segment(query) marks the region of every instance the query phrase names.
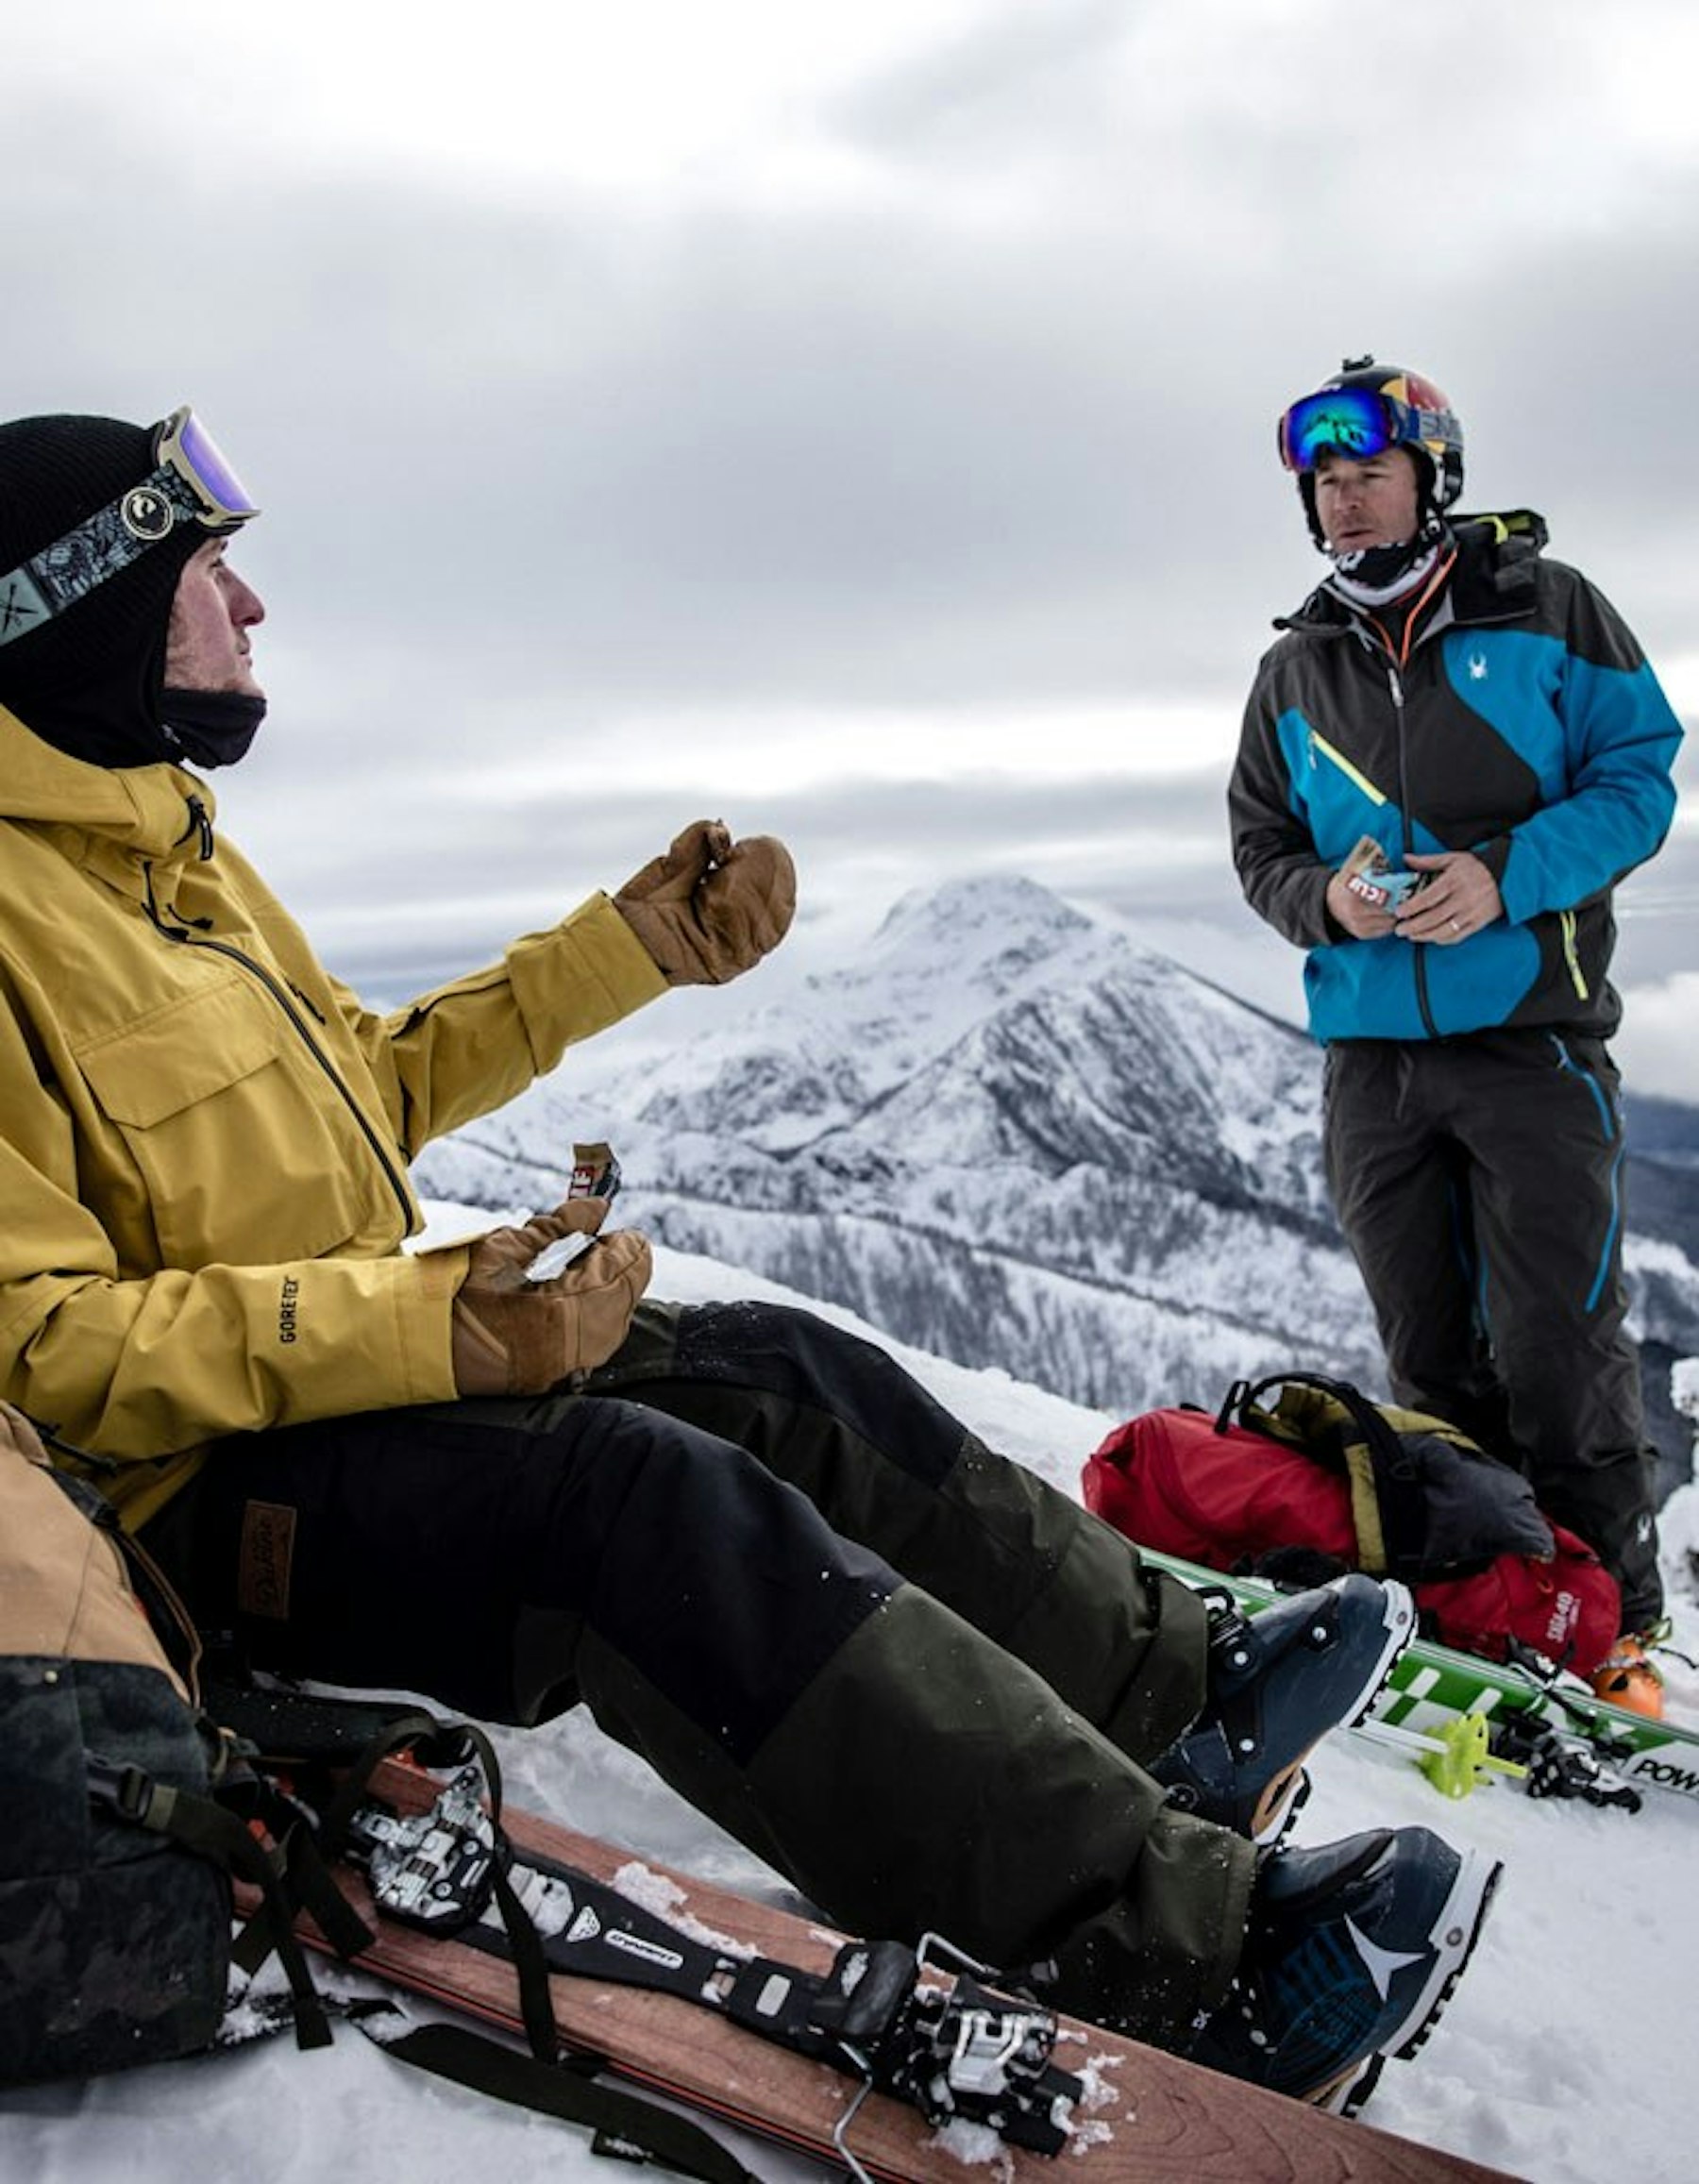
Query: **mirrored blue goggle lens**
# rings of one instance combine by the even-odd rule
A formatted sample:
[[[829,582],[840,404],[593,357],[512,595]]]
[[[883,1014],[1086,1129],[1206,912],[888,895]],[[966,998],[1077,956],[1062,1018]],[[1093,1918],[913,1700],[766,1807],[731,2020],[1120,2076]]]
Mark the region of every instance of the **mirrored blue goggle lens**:
[[[1281,458],[1287,470],[1303,473],[1312,469],[1320,453],[1329,448],[1352,460],[1365,460],[1397,445],[1402,433],[1394,406],[1377,393],[1357,387],[1323,391],[1299,400],[1285,415],[1278,429]]]
[[[192,412],[184,418],[175,436],[176,446],[184,466],[216,515],[237,522],[259,512],[258,507],[211,437]]]

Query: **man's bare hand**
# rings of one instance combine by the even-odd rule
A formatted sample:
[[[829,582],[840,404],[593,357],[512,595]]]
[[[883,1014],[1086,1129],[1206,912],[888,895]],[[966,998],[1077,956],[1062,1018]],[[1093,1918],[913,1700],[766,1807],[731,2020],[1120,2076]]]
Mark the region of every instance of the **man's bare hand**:
[[[1430,874],[1427,883],[1402,904],[1396,914],[1396,930],[1403,938],[1441,946],[1455,945],[1503,916],[1503,902],[1497,883],[1481,859],[1467,851],[1447,851],[1428,854],[1410,853],[1404,860],[1408,868]]]
[[[1385,906],[1371,903],[1351,887],[1342,872],[1335,872],[1327,884],[1325,904],[1329,918],[1352,937],[1359,939],[1377,939],[1390,935],[1395,930],[1392,916]]]

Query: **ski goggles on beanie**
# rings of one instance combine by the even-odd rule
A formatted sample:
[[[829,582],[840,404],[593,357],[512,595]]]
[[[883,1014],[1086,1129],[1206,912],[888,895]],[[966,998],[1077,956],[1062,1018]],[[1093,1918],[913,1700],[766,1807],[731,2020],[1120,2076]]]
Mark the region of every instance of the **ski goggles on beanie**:
[[[125,493],[0,579],[0,647],[24,636],[69,608],[173,534],[179,525],[193,522],[212,536],[235,529],[260,512],[212,438],[188,406],[182,406],[155,428],[155,469]]]
[[[1295,402],[1280,420],[1277,430],[1280,458],[1286,469],[1302,475],[1310,472],[1322,453],[1331,451],[1353,461],[1364,461],[1398,446],[1421,446],[1461,442],[1456,421],[1450,410],[1427,410],[1407,404],[1375,389],[1351,385],[1319,391]]]

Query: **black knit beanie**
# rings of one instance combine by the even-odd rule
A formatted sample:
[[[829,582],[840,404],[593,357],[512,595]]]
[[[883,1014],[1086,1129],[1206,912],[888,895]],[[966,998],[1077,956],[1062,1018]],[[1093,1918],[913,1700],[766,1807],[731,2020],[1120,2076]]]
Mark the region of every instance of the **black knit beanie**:
[[[108,766],[151,764],[176,755],[160,732],[159,705],[171,609],[181,569],[210,533],[192,523],[177,525],[167,537],[33,631],[0,647],[0,697],[38,736],[73,756]],[[47,415],[0,424],[0,577],[11,571],[143,479],[154,469],[156,429],[94,416]]]

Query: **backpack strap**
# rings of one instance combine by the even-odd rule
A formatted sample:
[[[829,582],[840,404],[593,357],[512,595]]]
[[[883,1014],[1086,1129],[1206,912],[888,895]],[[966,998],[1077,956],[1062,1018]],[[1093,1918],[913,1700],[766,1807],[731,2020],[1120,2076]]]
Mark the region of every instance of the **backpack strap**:
[[[286,1883],[262,1898],[234,1947],[233,1961],[251,1974],[272,1951],[293,1943],[294,1915],[307,1909],[341,1957],[356,1959],[374,1937],[337,1888],[330,1869],[347,1847],[350,1821],[366,1798],[372,1775],[384,1759],[406,1749],[427,1764],[450,1764],[475,1755],[480,1768],[498,1840],[503,1785],[496,1755],[486,1732],[465,1721],[446,1720],[422,1709],[365,1701],[323,1700],[281,1688],[239,1686],[215,1693],[217,1710],[256,1752],[251,1763],[262,1783],[276,1771],[304,1770],[322,1783],[334,1769],[335,1785],[322,1797],[293,1798],[271,1791],[262,1813],[278,1842]],[[507,1878],[504,1856],[494,1871],[493,1890],[511,1949],[527,2040],[535,2058],[552,2066],[560,2053],[542,1940]]]
[[[352,2008],[347,2014],[360,2029],[396,2059],[488,2096],[591,2129],[593,2152],[631,2160],[650,2160],[702,2184],[759,2184],[759,2179],[703,2127],[640,2096],[594,2080],[601,2058],[576,2055],[552,2064],[498,2043],[464,2026],[444,2023],[418,2024],[403,2018],[401,2030],[389,2030],[385,2018],[400,2016],[389,2004]]]
[[[1219,1432],[1233,1422],[1300,1451],[1346,1479],[1361,1569],[1373,1575],[1406,1575],[1421,1563],[1420,1543],[1425,1536],[1426,1504],[1420,1469],[1382,1410],[1351,1384],[1316,1373],[1293,1369],[1252,1383],[1237,1381],[1231,1386],[1216,1421]],[[1269,1408],[1259,1401],[1270,1391],[1308,1387],[1342,1409],[1355,1436],[1341,1420],[1318,1434],[1306,1428],[1276,1403]]]
[[[330,1868],[348,1846],[351,1822],[368,1796],[371,1777],[384,1759],[403,1750],[429,1765],[450,1765],[475,1756],[483,1778],[495,1840],[502,1851],[492,1875],[493,1895],[503,1921],[530,2054],[522,2054],[460,2024],[417,2024],[387,2003],[348,2005],[339,2011],[397,2059],[473,2090],[594,2131],[594,2151],[655,2162],[705,2184],[757,2184],[757,2179],[703,2128],[634,2094],[592,2081],[600,2058],[564,2054],[553,2013],[543,1940],[508,1877],[506,1840],[499,1828],[503,1789],[497,1756],[485,1732],[470,1722],[378,1702],[316,1698],[282,1688],[240,1685],[215,1693],[216,1712],[262,1750],[252,1762],[262,1784],[270,1768],[299,1768],[328,1794],[294,1801],[276,1790],[267,1815],[286,1863],[283,1886],[266,1893],[234,1950],[235,1961],[251,1972],[275,1946],[285,1963],[300,1950],[291,1926],[294,1910],[307,1909],[341,1956],[355,1960],[374,1937],[337,1889]],[[313,1994],[310,2011],[322,2020],[323,2008]]]
[[[298,2044],[305,2049],[330,2045],[331,2035],[294,1928],[281,1861],[258,1841],[242,1820],[214,1799],[158,1783],[139,1766],[117,1767],[89,1753],[86,1763],[91,1797],[122,1820],[169,1839],[188,1850],[244,1876],[262,1891],[272,1940],[293,1993]]]

